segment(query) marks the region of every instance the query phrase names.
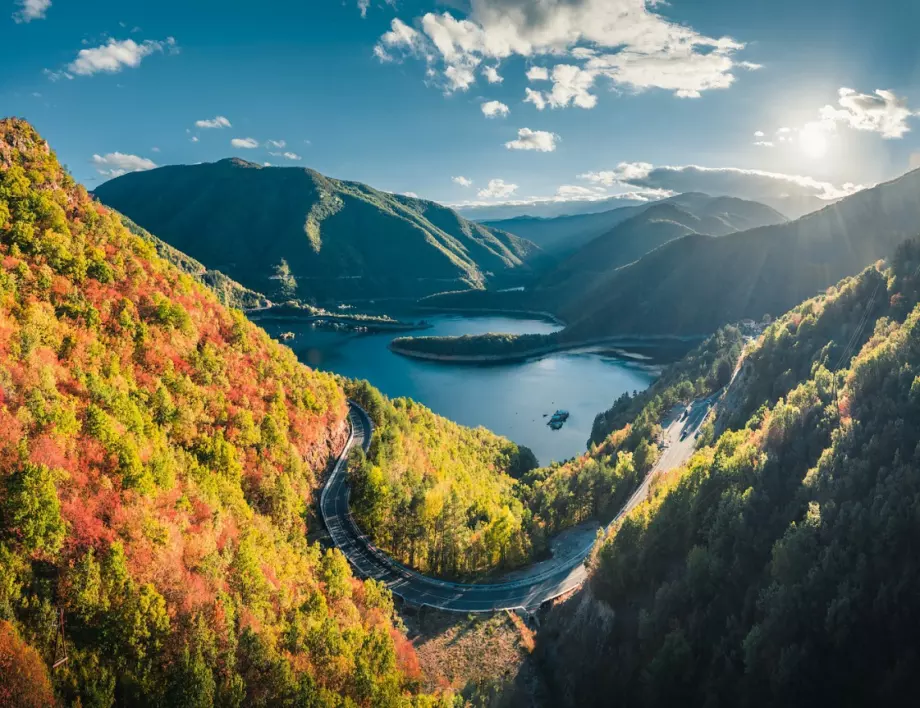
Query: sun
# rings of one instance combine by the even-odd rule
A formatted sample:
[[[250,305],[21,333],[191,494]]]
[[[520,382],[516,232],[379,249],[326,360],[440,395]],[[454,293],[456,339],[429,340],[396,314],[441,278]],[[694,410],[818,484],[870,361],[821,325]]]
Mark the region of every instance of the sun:
[[[799,132],[799,139],[800,145],[805,155],[813,159],[819,159],[826,155],[828,148],[828,141],[826,133],[820,126],[814,125],[807,125]]]

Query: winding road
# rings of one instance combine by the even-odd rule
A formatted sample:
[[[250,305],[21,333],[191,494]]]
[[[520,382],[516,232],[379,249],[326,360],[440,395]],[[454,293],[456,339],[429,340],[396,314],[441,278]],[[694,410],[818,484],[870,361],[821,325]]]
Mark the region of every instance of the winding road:
[[[545,572],[509,582],[490,584],[461,584],[436,579],[422,575],[396,562],[375,546],[356,524],[349,510],[350,491],[346,471],[348,455],[354,446],[359,444],[367,453],[373,432],[373,425],[367,413],[354,402],[349,402],[350,436],[321,493],[320,511],[334,545],[340,549],[361,577],[372,578],[385,584],[393,594],[411,604],[458,612],[491,612],[509,609],[532,609],[581,585],[588,576],[584,562],[591,552],[594,541],[570,556],[553,563],[553,567]],[[661,468],[662,458],[610,524],[613,525],[645,498],[652,478]],[[666,431],[669,437],[684,435],[683,440],[692,439],[693,430],[682,433],[694,423],[697,430],[702,420],[693,415],[683,421],[676,417]],[[676,455],[667,455],[668,469],[684,462]],[[687,458],[692,451],[692,445],[687,445],[685,452]]]

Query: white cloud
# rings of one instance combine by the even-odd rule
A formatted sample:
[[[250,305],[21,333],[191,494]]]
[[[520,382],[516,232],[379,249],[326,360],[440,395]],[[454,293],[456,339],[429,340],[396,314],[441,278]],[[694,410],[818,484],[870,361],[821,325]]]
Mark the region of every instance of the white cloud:
[[[134,155],[115,152],[104,155],[94,154],[91,160],[99,174],[110,177],[117,177],[129,172],[146,171],[158,166],[151,160]]]
[[[606,196],[602,187],[599,192],[597,188],[593,189],[575,185],[561,185],[557,190],[556,195],[561,198],[568,199],[584,198],[597,199],[605,198]]]
[[[505,143],[506,148],[512,150],[529,150],[543,152],[553,152],[556,148],[556,141],[560,138],[557,134],[545,131],[535,131],[528,128],[523,128],[518,131],[518,139]]]
[[[370,0],[358,0],[357,4],[362,18],[366,18],[368,9],[370,4]]]
[[[917,115],[907,107],[906,99],[899,97],[889,90],[877,90],[872,94],[861,94],[849,88],[841,88],[838,92],[838,108],[827,104],[820,112],[822,121],[835,124],[842,123],[858,131],[876,132],[886,139],[900,138],[911,130],[906,121],[912,116]]]
[[[288,160],[297,161],[302,160],[301,156],[295,153],[291,152],[269,152],[270,155],[278,157],[282,157]]]
[[[98,73],[117,73],[126,67],[136,68],[145,57],[155,53],[167,51],[173,53],[178,51],[175,39],[169,36],[165,41],[147,40],[139,44],[131,39],[120,41],[111,38],[106,44],[93,48],[80,50],[75,60],[66,66],[66,72],[45,72],[55,81],[53,74],[63,73],[67,78],[71,78],[68,74],[88,76]]]
[[[759,130],[754,133],[754,136],[758,138],[762,138],[765,137],[765,133],[762,131]]]
[[[466,188],[472,186],[473,181],[463,176],[455,176],[451,178],[452,182]]]
[[[231,145],[236,148],[249,149],[253,149],[259,146],[259,142],[252,138],[235,138],[231,140]]]
[[[17,5],[21,8],[12,15],[15,23],[27,23],[36,19],[44,19],[47,11],[51,4],[51,0],[17,0]]]
[[[443,74],[447,80],[446,92],[461,91],[466,91],[475,81],[475,76],[472,69],[464,66],[448,66]]]
[[[548,71],[545,67],[533,66],[526,72],[526,76],[529,81],[534,81],[549,80],[549,75]]]
[[[578,178],[596,184],[638,187],[667,190],[674,192],[688,192],[697,191],[715,195],[731,195],[754,200],[767,198],[776,199],[810,197],[826,200],[838,199],[860,190],[863,186],[849,183],[838,185],[805,176],[729,167],[713,168],[694,165],[656,167],[649,163],[638,162],[634,163],[620,163],[615,169],[581,174]]]
[[[505,104],[495,100],[486,102],[481,105],[481,109],[484,115],[489,118],[499,117],[506,117],[510,112],[510,108]]]
[[[151,148],[151,150],[152,152],[157,153],[161,152],[160,148],[155,146]]]
[[[755,146],[771,148],[775,146],[774,142],[763,140],[753,142]]]
[[[525,103],[529,102],[534,104],[537,109],[541,111],[546,107],[547,103],[542,92],[533,90],[529,88],[525,88],[525,97],[524,101]]]
[[[281,149],[286,147],[286,140],[266,140],[266,147]]]
[[[486,78],[490,84],[499,84],[503,82],[503,78],[498,72],[497,67],[488,66],[483,69],[483,74]]]
[[[596,74],[592,72],[586,71],[575,65],[558,65],[553,68],[552,76],[553,86],[552,90],[543,94],[541,100],[553,108],[563,108],[571,104],[582,108],[591,109],[597,104],[597,97],[588,92],[595,82]],[[536,103],[536,99],[531,99],[530,94],[535,92],[529,90],[527,100],[532,100],[540,109],[540,104]]]
[[[199,142],[199,137],[197,136],[193,136],[191,137],[190,138],[190,142],[195,143]]]
[[[478,196],[482,198],[503,198],[512,195],[517,189],[519,185],[506,183],[501,179],[493,179],[488,182],[488,187],[478,191]]]
[[[422,35],[417,31],[397,18],[394,18],[391,23],[391,29],[381,37],[374,50],[375,55],[382,62],[395,61],[390,51],[397,50],[411,54],[415,54],[420,50],[423,43]]]
[[[198,120],[194,123],[196,127],[204,129],[212,129],[232,127],[230,122],[225,116],[216,116],[215,118]]]
[[[394,59],[394,53],[423,60],[428,71],[444,76],[448,93],[458,87],[447,71],[471,70],[485,61],[503,60],[514,55],[526,58],[545,56],[566,57],[587,63],[582,70],[611,79],[614,85],[640,90],[660,87],[682,97],[697,97],[705,90],[725,88],[735,82],[734,70],[756,70],[759,65],[734,59],[744,45],[728,37],[716,38],[705,36],[689,27],[670,21],[655,10],[666,3],[650,0],[469,0],[467,15],[458,19],[452,12],[428,13],[415,19],[413,28],[397,18],[379,41],[374,53],[384,61]],[[537,81],[549,77],[546,69],[531,67],[527,77]]]

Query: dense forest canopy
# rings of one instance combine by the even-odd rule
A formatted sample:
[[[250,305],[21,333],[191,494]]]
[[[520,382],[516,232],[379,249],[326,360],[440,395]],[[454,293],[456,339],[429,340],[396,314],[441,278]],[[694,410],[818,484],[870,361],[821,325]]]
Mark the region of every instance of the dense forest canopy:
[[[428,705],[438,699],[418,695],[418,663],[398,624],[389,592],[372,581],[356,581],[342,555],[306,541],[305,519],[320,472],[345,440],[346,397],[333,376],[312,371],[193,278],[156,254],[155,244],[125,228],[119,215],[98,204],[61,169],[53,153],[28,124],[18,120],[0,121],[0,637],[1,697],[8,690],[7,671],[33,676],[33,694],[22,699],[45,705],[49,684],[61,701],[82,706],[141,705]],[[56,626],[61,612],[65,618],[67,661],[48,677],[46,668],[57,657]]]
[[[540,637],[538,652],[558,705],[608,705],[611,695],[629,705],[867,705],[902,702],[917,692],[920,661],[915,647],[920,569],[915,556],[920,475],[920,242],[902,244],[888,269],[873,267],[791,310],[771,326],[751,352],[728,390],[718,419],[691,463],[657,480],[652,496],[619,524],[599,553],[589,588],[553,614]],[[619,423],[616,410],[601,417],[601,433]]]

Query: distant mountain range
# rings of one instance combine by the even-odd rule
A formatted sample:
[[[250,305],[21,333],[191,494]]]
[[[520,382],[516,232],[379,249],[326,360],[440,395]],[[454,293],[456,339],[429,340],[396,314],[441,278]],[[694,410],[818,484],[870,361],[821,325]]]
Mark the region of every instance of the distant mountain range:
[[[481,204],[473,206],[459,206],[454,208],[466,218],[480,222],[513,219],[522,217],[542,219],[603,212],[622,207],[637,206],[650,203],[646,200],[641,200],[625,197],[614,196],[602,199],[559,201],[549,199],[541,201],[532,201],[527,203]]]
[[[920,233],[920,169],[895,180],[855,194],[821,210],[791,222],[752,229],[720,238],[696,234],[673,240],[631,264],[609,274],[560,308],[558,313],[569,322],[572,336],[625,333],[696,334],[712,332],[721,324],[748,318],[759,319],[765,314],[776,315],[831,286],[845,276],[855,274],[877,260],[890,257],[901,242]]]
[[[578,249],[622,223],[646,212],[652,212],[649,221],[661,221],[669,208],[677,207],[685,212],[686,219],[677,218],[686,228],[684,234],[692,232],[720,235],[757,226],[780,223],[786,220],[785,215],[760,203],[729,197],[713,197],[699,193],[686,193],[658,201],[622,207],[604,212],[551,218],[518,217],[513,219],[482,222],[486,226],[510,232],[534,242],[550,255],[564,256],[575,253]],[[635,253],[631,261],[651,249],[647,248]]]
[[[497,284],[510,274],[529,271],[531,262],[540,257],[540,249],[525,239],[466,220],[450,209],[429,201],[386,193],[359,183],[328,178],[310,169],[266,167],[235,158],[200,165],[163,167],[121,176],[99,186],[94,193],[102,202],[118,210],[177,249],[272,299],[284,297],[330,301],[423,296],[434,292]]]
[[[482,292],[448,293],[425,299],[425,305],[438,308],[539,310],[553,312],[569,324],[564,335],[576,340],[623,334],[693,335],[710,333],[724,323],[780,313],[880,259],[889,257],[901,242],[920,233],[920,169],[891,182],[862,191],[797,220],[784,223],[778,213],[765,206],[736,200],[714,202],[717,213],[703,214],[707,203],[657,203],[599,236],[538,279],[533,287],[519,292]],[[774,223],[724,235],[724,231],[741,224],[740,217],[747,219],[773,219]],[[723,203],[733,206],[732,218],[727,218]],[[733,210],[743,204],[742,214]]]

